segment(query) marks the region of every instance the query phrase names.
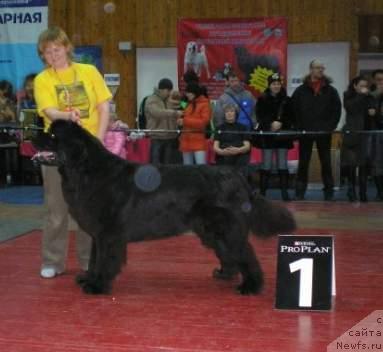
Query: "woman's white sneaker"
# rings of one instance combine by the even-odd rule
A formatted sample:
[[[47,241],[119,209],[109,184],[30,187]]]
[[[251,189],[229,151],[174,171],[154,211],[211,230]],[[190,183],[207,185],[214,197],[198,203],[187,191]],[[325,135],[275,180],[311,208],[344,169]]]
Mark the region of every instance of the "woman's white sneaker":
[[[40,274],[42,278],[45,278],[50,279],[48,278],[53,278],[58,275],[62,273],[63,272],[59,272],[53,267],[43,267],[41,270]]]

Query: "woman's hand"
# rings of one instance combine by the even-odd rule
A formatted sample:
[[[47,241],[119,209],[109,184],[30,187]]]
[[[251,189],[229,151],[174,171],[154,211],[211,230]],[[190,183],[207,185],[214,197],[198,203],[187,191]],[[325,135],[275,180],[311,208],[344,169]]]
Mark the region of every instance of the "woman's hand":
[[[71,108],[66,111],[70,114],[68,114],[68,120],[70,120],[77,123],[77,124],[81,125],[81,117],[80,119],[81,114],[79,109],[77,108]]]
[[[271,131],[274,132],[275,132],[281,129],[282,125],[282,123],[278,121],[273,121],[271,124]]]
[[[369,108],[368,111],[368,115],[371,116],[375,116],[376,114],[376,109],[374,108]]]
[[[221,149],[221,148],[214,151],[219,155],[222,156],[228,156],[233,155],[231,151],[230,150],[230,146],[229,148]]]
[[[226,148],[225,150],[226,150],[228,154],[227,155],[235,156],[236,155],[240,154],[241,152],[240,148],[231,146],[231,147]]]

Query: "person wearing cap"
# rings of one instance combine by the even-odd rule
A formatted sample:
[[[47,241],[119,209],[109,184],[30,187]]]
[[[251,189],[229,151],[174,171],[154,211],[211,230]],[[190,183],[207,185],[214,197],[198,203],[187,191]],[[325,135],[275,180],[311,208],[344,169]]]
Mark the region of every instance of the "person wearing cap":
[[[154,164],[170,164],[175,163],[176,158],[176,154],[178,151],[178,135],[175,131],[177,128],[177,119],[181,117],[183,113],[175,109],[169,108],[168,100],[173,89],[173,84],[171,80],[167,78],[163,78],[158,82],[158,87],[154,89],[154,93],[148,97],[145,103],[145,114],[147,121],[147,128],[150,130],[161,130],[161,132],[150,132],[151,141],[150,154],[150,162]]]
[[[325,66],[317,59],[310,62],[309,67],[309,73],[303,80],[303,84],[296,88],[292,96],[293,106],[297,129],[308,132],[324,132],[327,134],[316,134],[304,136],[299,139],[299,162],[296,183],[296,200],[303,200],[307,186],[309,166],[314,142],[315,142],[321,165],[321,173],[324,186],[323,191],[325,200],[329,201],[333,200],[334,190],[334,182],[332,173],[331,158],[331,149],[332,133],[335,129],[340,119],[342,107],[338,92],[332,85],[332,80],[324,74]]]
[[[182,152],[184,165],[201,164],[206,164],[207,160],[206,156],[208,146],[205,134],[205,130],[209,123],[211,116],[211,111],[209,99],[204,95],[202,94],[200,86],[196,82],[192,82],[186,85],[185,94],[189,102],[184,112],[184,117],[177,120],[178,125],[183,129],[180,138],[180,151]]]
[[[276,132],[291,129],[294,123],[291,98],[287,96],[286,90],[282,85],[282,77],[277,73],[268,76],[268,87],[263,94],[258,99],[256,107],[256,114],[259,125],[258,130]],[[273,165],[273,154],[275,154],[278,173],[280,181],[281,194],[283,201],[289,201],[288,186],[289,177],[287,159],[288,150],[293,148],[292,139],[287,137],[275,136],[256,137],[256,144],[262,151],[262,165],[260,171],[260,193],[265,196]]]

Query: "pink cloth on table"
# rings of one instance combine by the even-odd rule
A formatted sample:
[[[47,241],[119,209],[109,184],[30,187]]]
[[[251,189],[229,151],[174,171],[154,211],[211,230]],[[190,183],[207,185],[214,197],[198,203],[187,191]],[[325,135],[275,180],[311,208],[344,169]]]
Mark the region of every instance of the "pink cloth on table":
[[[294,147],[288,151],[288,160],[299,160],[299,143],[300,142],[296,141],[292,144],[294,144]]]
[[[124,159],[126,159],[127,152],[126,151],[126,142],[127,144],[126,136],[125,132],[121,131],[107,131],[104,138],[104,145],[106,149],[107,149],[114,154]]]
[[[31,157],[37,153],[37,150],[30,141],[23,141],[22,143],[21,141],[19,148],[19,152],[21,156],[30,157]]]
[[[140,139],[127,141],[126,147],[127,150],[126,159],[130,161],[145,164],[145,163],[149,163],[150,159],[150,138],[146,137]]]

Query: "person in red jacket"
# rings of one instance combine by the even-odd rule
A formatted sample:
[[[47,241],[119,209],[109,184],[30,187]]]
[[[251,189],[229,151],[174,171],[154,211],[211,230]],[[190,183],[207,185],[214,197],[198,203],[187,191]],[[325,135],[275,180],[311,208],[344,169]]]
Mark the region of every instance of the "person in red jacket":
[[[201,87],[196,83],[192,82],[186,86],[185,93],[189,102],[184,112],[183,118],[179,118],[177,122],[179,126],[182,126],[183,130],[180,137],[180,150],[183,155],[183,165],[202,164],[206,164],[207,146],[207,140],[205,136],[205,130],[211,118],[211,109],[209,99],[201,93]]]

